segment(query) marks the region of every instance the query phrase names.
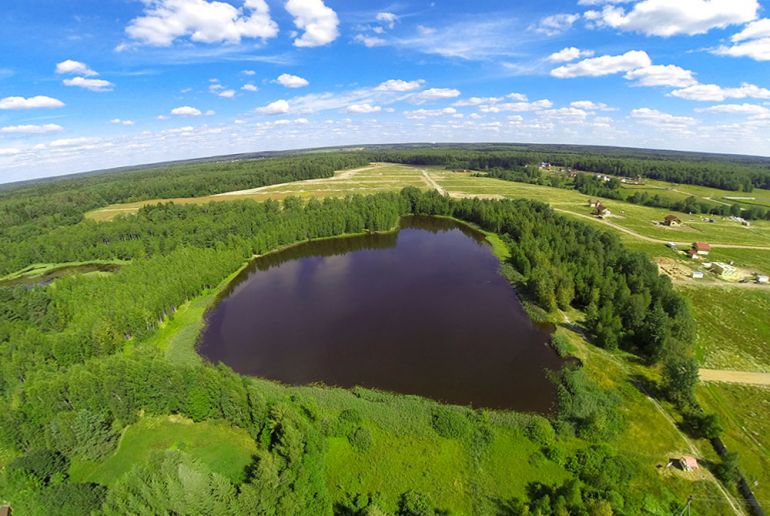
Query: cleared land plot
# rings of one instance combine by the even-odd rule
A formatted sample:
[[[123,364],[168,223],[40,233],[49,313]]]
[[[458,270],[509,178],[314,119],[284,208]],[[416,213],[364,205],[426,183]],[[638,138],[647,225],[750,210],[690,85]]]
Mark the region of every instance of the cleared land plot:
[[[725,429],[722,438],[729,450],[738,452],[741,470],[762,506],[767,507],[770,500],[770,416],[770,387],[763,387],[727,384],[723,383],[700,383],[696,389],[696,396],[705,409],[718,415]]]
[[[135,465],[146,461],[154,451],[178,450],[189,454],[209,467],[214,472],[222,475],[234,482],[242,482],[245,476],[245,468],[252,462],[252,456],[256,451],[256,442],[243,430],[234,428],[225,423],[209,421],[199,423],[178,416],[148,417],[128,427],[121,438],[117,451],[101,462],[73,461],[70,472],[73,481],[82,482],[95,482],[110,486]]]
[[[699,369],[699,376],[700,380],[706,382],[716,382],[755,385],[759,385],[770,386],[770,373],[725,370],[703,369]]]
[[[702,288],[687,286],[679,290],[692,301],[693,313],[697,325],[696,334],[696,349],[703,366],[707,368],[764,372],[770,372],[770,321],[767,316],[770,312],[770,290],[730,288]]]
[[[98,221],[108,221],[120,215],[128,215],[136,213],[143,206],[165,202],[173,202],[177,204],[202,204],[232,200],[252,199],[262,201],[269,199],[280,200],[290,196],[305,198],[341,197],[354,194],[363,195],[398,191],[407,186],[412,186],[424,189],[428,187],[418,168],[393,164],[374,164],[369,167],[337,172],[333,178],[316,179],[273,185],[247,190],[243,190],[193,198],[156,199],[112,205],[94,210],[86,214],[87,218]]]

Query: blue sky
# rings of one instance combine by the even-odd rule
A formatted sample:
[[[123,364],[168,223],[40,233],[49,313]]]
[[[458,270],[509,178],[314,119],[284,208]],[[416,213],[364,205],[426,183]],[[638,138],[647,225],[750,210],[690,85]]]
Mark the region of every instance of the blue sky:
[[[140,163],[241,152],[358,143],[484,141],[598,144],[770,155],[770,14],[767,3],[756,0],[592,0],[526,1],[228,0],[4,0],[0,24],[0,182]]]

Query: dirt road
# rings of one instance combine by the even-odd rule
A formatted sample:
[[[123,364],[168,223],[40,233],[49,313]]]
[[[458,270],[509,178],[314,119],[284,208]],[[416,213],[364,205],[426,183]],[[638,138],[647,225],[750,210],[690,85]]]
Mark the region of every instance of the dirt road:
[[[701,381],[708,382],[719,382],[756,385],[770,386],[770,373],[725,370],[699,369],[699,376]]]
[[[437,191],[442,195],[447,195],[447,193],[430,175],[426,170],[421,170],[423,178],[428,185],[429,186]]]

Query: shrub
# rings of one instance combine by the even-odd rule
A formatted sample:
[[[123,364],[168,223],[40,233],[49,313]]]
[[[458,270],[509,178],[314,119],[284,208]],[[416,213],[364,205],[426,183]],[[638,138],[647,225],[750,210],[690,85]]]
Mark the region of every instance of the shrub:
[[[402,494],[399,503],[398,516],[431,516],[435,514],[435,512],[429,499],[423,494],[413,490],[411,490]]]
[[[432,418],[432,425],[436,432],[442,437],[460,439],[469,434],[469,422],[465,415],[449,408],[441,408],[434,412]]]
[[[532,440],[543,446],[550,446],[556,441],[556,434],[550,422],[544,418],[540,417],[533,417],[526,428],[526,435]]]
[[[7,466],[9,473],[20,472],[33,477],[46,484],[57,474],[66,477],[69,466],[69,462],[66,456],[57,451],[47,450],[36,450],[16,459]]]
[[[551,345],[559,356],[563,358],[569,356],[573,350],[568,338],[562,334],[557,334],[553,336],[551,341]]]
[[[360,452],[367,451],[373,444],[373,440],[370,431],[364,427],[359,427],[348,436],[348,440],[353,448]]]

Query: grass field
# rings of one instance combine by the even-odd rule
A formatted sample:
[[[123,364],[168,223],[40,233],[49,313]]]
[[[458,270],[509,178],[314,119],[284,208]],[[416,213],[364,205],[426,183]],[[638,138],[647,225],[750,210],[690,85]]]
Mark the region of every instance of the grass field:
[[[79,461],[71,464],[70,474],[74,481],[83,482],[96,482],[110,486],[134,465],[145,462],[153,451],[178,450],[189,454],[206,465],[213,471],[222,475],[234,482],[243,481],[246,467],[252,462],[252,456],[256,451],[256,443],[245,431],[234,428],[224,423],[207,421],[198,423],[176,416],[166,417],[145,417],[135,424],[128,427],[122,436],[117,451],[101,462]]]
[[[770,506],[770,417],[770,387],[761,387],[712,383],[699,384],[696,393],[699,401],[705,408],[718,414],[725,429],[723,439],[728,449],[738,452],[742,471],[760,503],[765,508]]]
[[[708,288],[688,287],[681,290],[691,300],[697,325],[696,350],[703,366],[716,369],[727,369],[770,372],[770,321],[767,316],[770,312],[770,290],[748,290],[736,288]]]

